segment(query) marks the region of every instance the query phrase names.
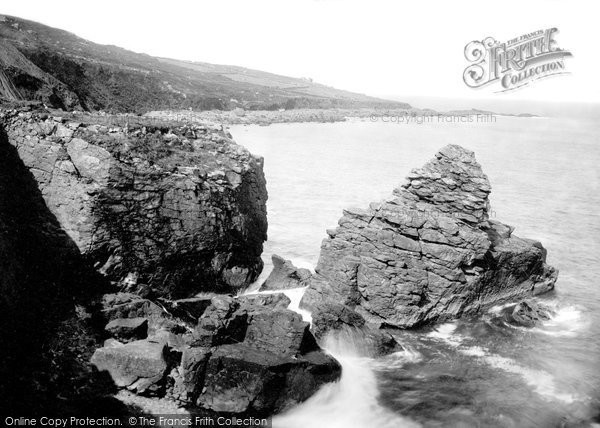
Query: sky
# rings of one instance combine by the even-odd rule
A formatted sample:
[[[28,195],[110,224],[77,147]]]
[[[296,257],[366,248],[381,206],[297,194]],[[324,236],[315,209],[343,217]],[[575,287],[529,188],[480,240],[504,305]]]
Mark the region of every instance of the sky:
[[[474,99],[600,102],[600,38],[597,32],[600,1],[548,0],[487,2],[483,1],[303,0],[173,0],[165,1],[107,0],[91,2],[60,0],[4,0],[0,12],[36,21],[66,30],[97,43],[117,45],[138,52],[179,59],[242,66],[297,77],[309,77],[320,83],[371,95],[399,98],[415,96]],[[502,42],[536,30],[557,27],[557,46],[572,52],[573,57],[566,59],[566,75],[541,80],[522,89],[507,93],[494,93],[498,88],[468,88],[462,80],[463,71],[468,64],[464,56],[465,44],[491,36]]]

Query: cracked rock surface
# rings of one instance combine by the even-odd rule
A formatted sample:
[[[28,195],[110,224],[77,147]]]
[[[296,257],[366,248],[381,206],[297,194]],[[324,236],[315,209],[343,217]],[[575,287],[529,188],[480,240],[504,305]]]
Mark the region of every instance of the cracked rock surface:
[[[262,160],[235,143],[221,125],[150,122],[112,126],[110,116],[70,115],[52,116],[52,111],[0,110],[0,121],[9,142],[34,178],[47,206],[81,253],[97,271],[126,291],[172,298],[188,297],[200,291],[230,291],[244,287],[256,279],[262,268],[260,256],[267,229],[266,210],[267,195]]]
[[[449,145],[440,150],[430,162],[410,173],[405,184],[395,190],[391,199],[370,205],[367,209],[346,209],[336,229],[328,231],[328,236],[323,242],[316,270],[300,305],[313,311],[327,303],[343,304],[360,314],[371,324],[407,328],[473,313],[501,301],[526,297],[552,290],[559,271],[545,263],[546,251],[538,241],[513,237],[511,227],[488,218],[491,185],[472,152],[457,145]]]

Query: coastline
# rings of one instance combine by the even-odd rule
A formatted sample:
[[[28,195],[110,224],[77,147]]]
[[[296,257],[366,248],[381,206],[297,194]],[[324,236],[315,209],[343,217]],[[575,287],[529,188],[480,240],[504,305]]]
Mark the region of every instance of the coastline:
[[[489,116],[538,117],[527,113],[515,114],[505,114],[475,109],[467,110],[454,110],[441,112],[430,109],[411,108],[402,109],[378,109],[368,108],[346,109],[298,109],[273,111],[261,110],[249,110],[237,109],[229,111],[214,110],[206,111],[167,110],[161,111],[152,111],[144,114],[143,117],[161,120],[205,123],[209,122],[227,125],[252,125],[267,126],[271,124],[288,123],[326,123],[343,122],[353,119],[369,119],[375,117],[379,118],[386,117],[392,118],[438,116],[458,116],[462,117],[482,115]]]

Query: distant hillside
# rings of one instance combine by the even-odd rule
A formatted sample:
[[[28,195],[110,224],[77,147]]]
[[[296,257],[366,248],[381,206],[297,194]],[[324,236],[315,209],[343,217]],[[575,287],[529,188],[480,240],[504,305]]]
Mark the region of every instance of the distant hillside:
[[[385,100],[336,89],[304,79],[293,78],[245,68],[158,58],[130,51],[114,46],[93,43],[68,32],[23,19],[0,15],[0,97],[9,100],[38,100],[52,107],[70,110],[103,110],[113,112],[144,112],[153,110],[180,109],[208,110],[212,109],[229,110],[239,107],[249,110],[270,110],[300,108],[359,108],[364,107],[407,108],[409,104]]]

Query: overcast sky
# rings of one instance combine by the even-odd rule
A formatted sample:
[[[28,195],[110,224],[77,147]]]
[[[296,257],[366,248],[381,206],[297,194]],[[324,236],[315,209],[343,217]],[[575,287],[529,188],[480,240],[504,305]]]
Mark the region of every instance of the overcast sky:
[[[298,77],[310,77],[321,83],[372,95],[403,96],[415,95],[468,98],[531,99],[535,100],[600,102],[600,40],[597,23],[600,12],[600,2],[570,0],[518,1],[506,0],[499,2],[469,1],[317,0],[240,0],[189,1],[179,0],[159,1],[107,0],[90,2],[52,0],[4,0],[0,12],[33,20],[64,29],[97,43],[110,44],[153,55],[188,60],[237,65]],[[489,36],[503,41],[550,26],[560,29],[556,39],[559,47],[570,50],[574,56],[565,60],[569,76],[548,78],[511,93],[494,94],[492,88],[474,90],[463,84],[462,73],[467,64],[463,55],[465,44]]]

